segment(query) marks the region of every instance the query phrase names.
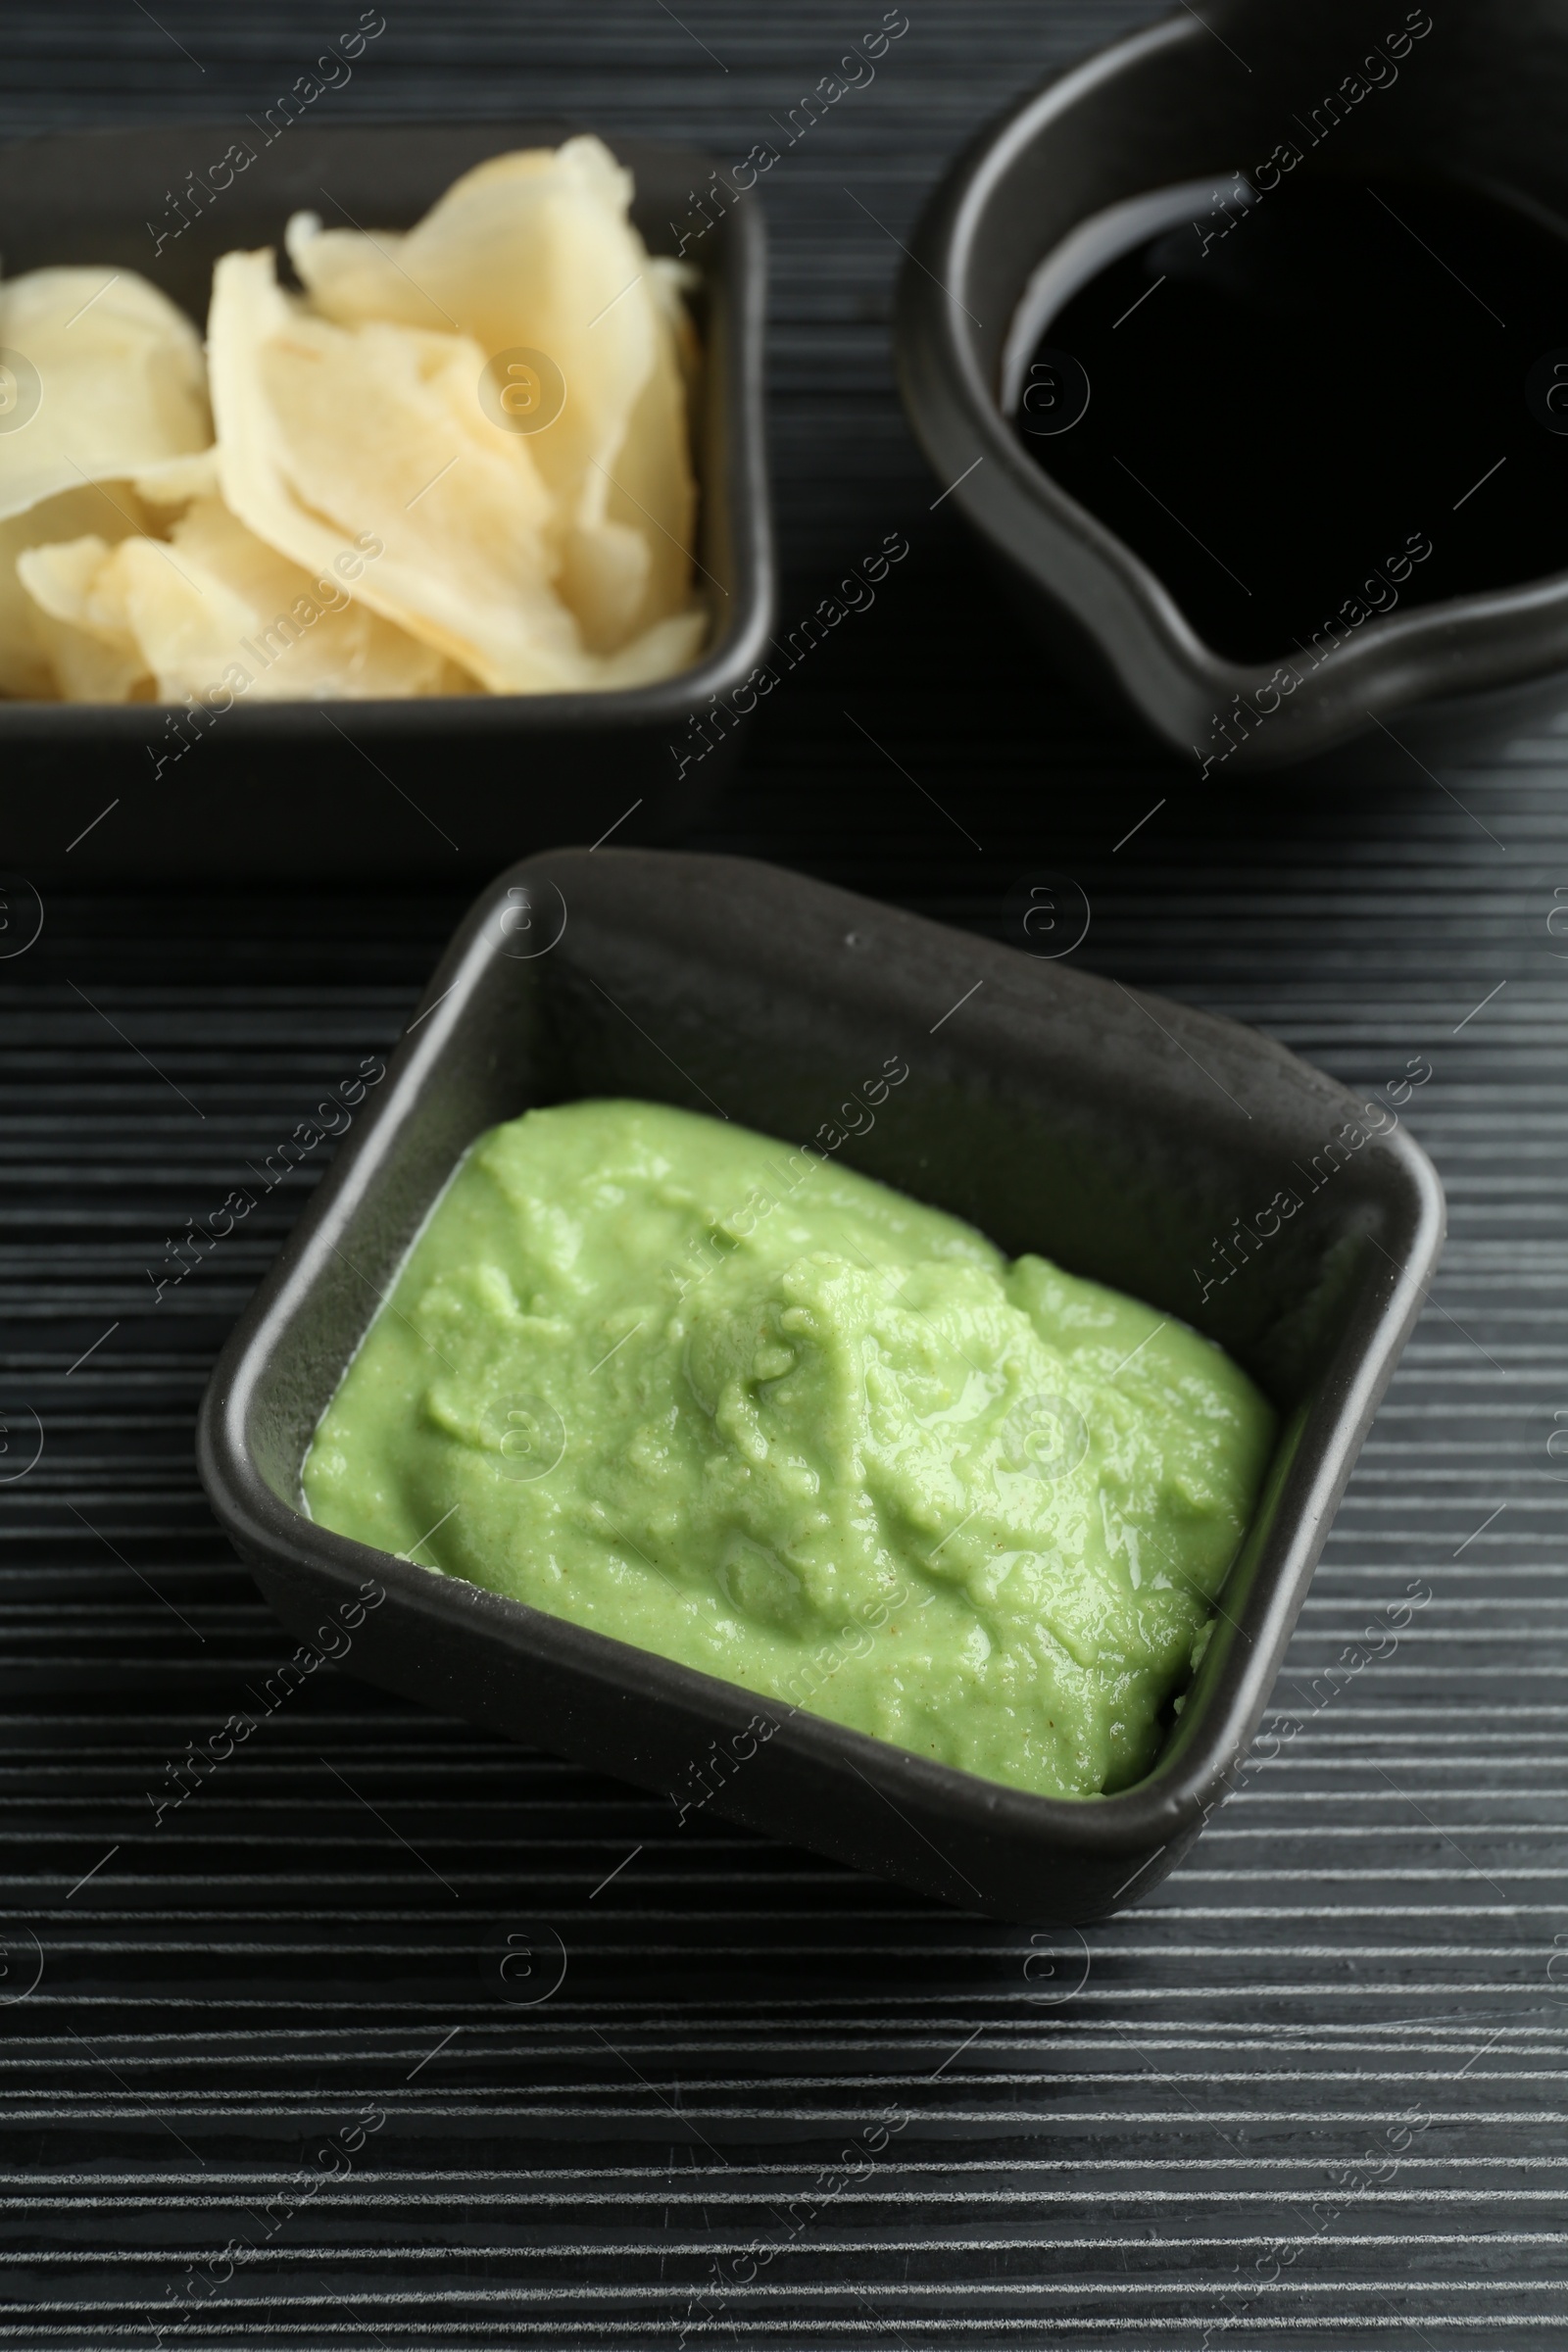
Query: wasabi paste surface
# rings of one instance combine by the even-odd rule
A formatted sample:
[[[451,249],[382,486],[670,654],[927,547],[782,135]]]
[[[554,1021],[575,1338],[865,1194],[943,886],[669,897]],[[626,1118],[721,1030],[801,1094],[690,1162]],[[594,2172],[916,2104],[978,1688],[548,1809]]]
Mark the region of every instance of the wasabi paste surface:
[[[1027,1255],[1010,1262],[973,1228],[849,1169],[734,1125],[646,1102],[588,1101],[533,1111],[481,1137],[445,1191],[319,1425],[303,1475],[310,1511],[324,1526],[745,1687],[780,1714],[797,1705],[995,1781],[1054,1796],[1087,1797],[1128,1786],[1148,1772],[1206,1639],[1212,1604],[1248,1526],[1274,1439],[1274,1413],[1243,1371],[1212,1344],[1142,1303]]]

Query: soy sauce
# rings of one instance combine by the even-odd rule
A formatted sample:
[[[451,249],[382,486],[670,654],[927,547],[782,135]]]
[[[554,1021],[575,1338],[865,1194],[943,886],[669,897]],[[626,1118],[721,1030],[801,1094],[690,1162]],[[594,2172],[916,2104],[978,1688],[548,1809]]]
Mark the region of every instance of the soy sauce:
[[[1212,649],[1235,660],[1270,661],[1311,644],[1350,600],[1363,611],[1399,610],[1528,582],[1568,567],[1568,238],[1520,204],[1453,182],[1340,178],[1301,172],[1265,194],[1220,182],[1210,206],[1110,262],[1047,325],[1014,420],[1021,440],[1047,471],[1143,558]]]

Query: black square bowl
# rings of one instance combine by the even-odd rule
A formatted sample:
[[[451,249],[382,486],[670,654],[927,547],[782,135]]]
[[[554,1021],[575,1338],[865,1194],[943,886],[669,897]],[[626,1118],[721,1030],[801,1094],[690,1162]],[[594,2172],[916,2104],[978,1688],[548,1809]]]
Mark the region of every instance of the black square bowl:
[[[556,851],[507,871],[482,895],[450,947],[388,1073],[226,1347],[202,1403],[199,1469],[218,1516],[284,1623],[304,1636],[369,1576],[387,1592],[356,1637],[349,1663],[373,1682],[499,1733],[671,1793],[715,1741],[731,1752],[760,1709],[778,1729],[721,1787],[716,1806],[744,1823],[966,1908],[1043,1924],[1088,1920],[1158,1882],[1220,1799],[1264,1706],[1336,1504],[1438,1259],[1445,1212],[1437,1175],[1391,1112],[1373,1120],[1345,1089],[1250,1030],[753,862],[671,853]],[[304,1515],[300,1471],[318,1420],[453,1164],[481,1131],[533,1105],[592,1096],[635,1096],[729,1116],[784,1139],[812,1139],[890,1054],[910,1072],[844,1158],[977,1225],[1009,1254],[1034,1249],[1196,1325],[1232,1351],[1274,1398],[1283,1430],[1254,1522],[1225,1587],[1212,1640],[1162,1754],[1145,1782],[1104,1799],[1057,1801],[990,1783],[328,1532]],[[1289,1188],[1303,1205],[1270,1230],[1266,1204]],[[1214,1281],[1216,1237],[1226,1238],[1235,1275]]]
[[[565,695],[478,695],[391,701],[233,703],[179,758],[170,758],[169,707],[0,702],[0,828],[8,862],[30,876],[117,886],[149,880],[475,879],[564,832],[591,841],[624,819],[618,839],[662,838],[688,824],[724,779],[750,701],[739,691],[766,657],[775,581],[763,432],[764,231],[756,200],[733,192],[708,227],[692,203],[711,172],[710,158],[686,146],[615,136],[606,141],[635,177],[634,221],[652,253],[685,252],[701,282],[691,299],[705,357],[692,435],[699,498],[695,583],[711,615],[707,649],[687,672],[632,690]],[[138,270],[202,324],[216,260],[232,249],[277,246],[295,209],[392,230],[412,226],[457,177],[486,158],[519,147],[554,144],[590,125],[538,120],[318,125],[308,117],[271,131],[253,121],[51,136],[0,146],[0,239],[7,277],[43,266],[103,264]],[[216,168],[238,139],[255,160],[215,191]]]

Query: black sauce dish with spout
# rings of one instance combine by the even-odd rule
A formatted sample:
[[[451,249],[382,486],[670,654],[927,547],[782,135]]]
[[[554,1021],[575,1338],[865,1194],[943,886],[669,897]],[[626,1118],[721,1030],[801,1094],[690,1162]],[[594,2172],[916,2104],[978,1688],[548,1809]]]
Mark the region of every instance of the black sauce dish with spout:
[[[1463,726],[1532,700],[1568,661],[1568,7],[1544,0],[1499,12],[1483,0],[1454,0],[1434,14],[1399,0],[1333,0],[1310,11],[1222,0],[1144,27],[1030,94],[955,164],[921,220],[900,288],[897,338],[904,402],[930,463],[1049,642],[1082,662],[1207,777],[1306,760],[1411,705],[1434,704]]]

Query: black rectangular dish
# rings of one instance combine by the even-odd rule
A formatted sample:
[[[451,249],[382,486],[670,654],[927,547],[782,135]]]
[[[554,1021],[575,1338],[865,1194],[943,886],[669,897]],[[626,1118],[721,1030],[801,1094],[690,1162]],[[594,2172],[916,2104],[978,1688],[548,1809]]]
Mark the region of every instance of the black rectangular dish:
[[[756,201],[739,194],[686,253],[701,281],[691,300],[705,355],[692,452],[699,489],[697,582],[712,612],[708,648],[687,673],[610,694],[466,696],[338,704],[236,702],[181,758],[169,759],[168,707],[0,701],[0,828],[8,863],[30,877],[114,886],[140,882],[476,878],[551,837],[655,839],[686,826],[725,777],[746,711],[745,684],[765,654],[773,602],[773,562],[763,433],[764,233]],[[138,270],[201,323],[217,259],[233,249],[278,246],[292,211],[333,209],[370,227],[410,227],[458,176],[484,159],[519,147],[558,144],[582,124],[502,119],[482,122],[319,125],[301,120],[270,140],[243,122],[63,134],[0,147],[0,238],[7,277],[46,266],[103,264]],[[652,252],[673,254],[711,161],[688,146],[618,137],[608,142],[635,177],[634,222]],[[215,193],[205,174],[239,135],[255,160]],[[717,699],[726,716],[707,733],[691,723]]]
[[[534,1104],[619,1094],[723,1113],[791,1142],[830,1136],[859,1169],[974,1222],[1010,1255],[1033,1249],[1200,1328],[1237,1357],[1279,1406],[1283,1431],[1252,1528],[1225,1587],[1212,1640],[1159,1762],[1141,1785],[1109,1797],[1072,1803],[1008,1789],[806,1713],[773,1708],[777,1730],[719,1789],[715,1805],[746,1824],[968,1909],[1043,1924],[1087,1921],[1157,1884],[1224,1794],[1268,1695],[1336,1505],[1437,1262],[1445,1215],[1437,1175],[1387,1106],[1379,1118],[1344,1089],[1257,1033],[754,862],[666,853],[556,851],[505,872],[482,894],[443,960],[391,1068],[223,1351],[205,1397],[197,1436],[201,1473],[217,1514],[285,1624],[305,1635],[371,1576],[387,1593],[355,1640],[354,1670],[435,1708],[670,1793],[716,1740],[732,1752],[764,1703],[748,1691],[326,1532],[304,1516],[299,1474],[316,1426],[430,1205],[474,1136]],[[910,1073],[868,1130],[847,1141],[833,1121],[842,1098],[893,1054]],[[1287,1222],[1269,1208],[1286,1187],[1301,1201]]]

